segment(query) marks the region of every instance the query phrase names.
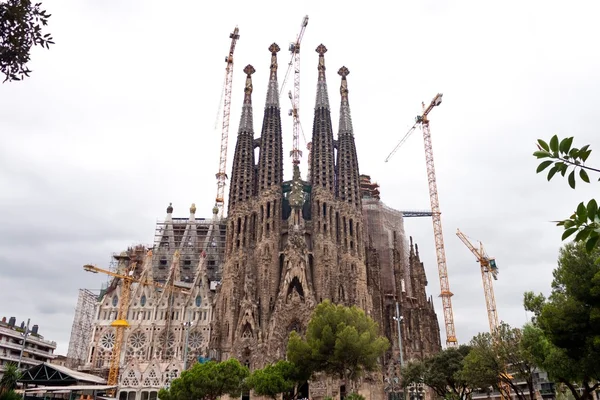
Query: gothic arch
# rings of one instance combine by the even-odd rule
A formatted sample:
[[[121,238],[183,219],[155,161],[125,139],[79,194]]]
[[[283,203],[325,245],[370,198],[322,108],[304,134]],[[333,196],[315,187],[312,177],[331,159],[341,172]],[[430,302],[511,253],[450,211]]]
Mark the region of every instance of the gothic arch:
[[[142,374],[137,363],[130,363],[120,374],[120,387],[127,387],[136,388],[141,386],[142,380]]]
[[[286,294],[286,299],[289,299],[294,293],[295,292],[299,295],[301,300],[304,301],[304,290],[300,281],[298,277],[294,277],[288,286],[288,288]]]
[[[142,385],[145,387],[161,387],[161,377],[162,375],[159,366],[156,362],[151,362],[143,373]]]
[[[251,324],[248,322],[247,322],[243,325],[242,330],[241,338],[252,338],[253,336],[253,330]]]

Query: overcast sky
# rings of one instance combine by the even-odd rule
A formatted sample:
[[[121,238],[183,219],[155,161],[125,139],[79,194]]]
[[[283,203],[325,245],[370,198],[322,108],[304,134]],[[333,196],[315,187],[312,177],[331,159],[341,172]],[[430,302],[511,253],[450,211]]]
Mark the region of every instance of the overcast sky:
[[[85,262],[107,267],[112,254],[136,243],[152,244],[156,219],[163,219],[168,202],[173,202],[176,215],[187,216],[190,204],[195,201],[199,215],[210,216],[215,197],[220,129],[215,130],[230,34],[237,23],[241,36],[236,49],[228,170],[229,174],[243,95],[243,68],[250,63],[257,69],[254,77],[255,133],[259,134],[268,78],[269,46],[274,40],[282,48],[279,59],[281,82],[289,59],[288,43],[295,38],[305,13],[310,19],[302,45],[301,120],[310,141],[318,59],[314,50],[321,42],[327,46],[326,62],[334,130],[338,129],[340,66],[349,67],[350,100],[361,173],[369,174],[381,185],[382,201],[396,209],[427,209],[429,202],[422,136],[418,130],[388,164],[383,160],[412,124],[422,101],[429,102],[438,91],[444,93],[443,103],[430,116],[457,336],[461,344],[488,327],[481,277],[475,258],[455,235],[457,227],[474,239],[483,241],[489,254],[496,257],[501,272],[495,286],[499,317],[517,327],[526,321],[521,294],[528,290],[548,293],[562,233],[548,221],[566,217],[580,201],[593,197],[595,184],[572,191],[564,180],[548,183],[543,176],[535,174],[536,160],[531,156],[536,138],[575,136],[574,145],[592,144],[591,162],[600,165],[598,95],[600,91],[600,56],[597,50],[599,3],[595,1],[414,1],[410,2],[286,1],[170,2],[149,0],[44,0],[44,6],[52,15],[48,29],[57,43],[49,50],[32,51],[32,77],[23,82],[5,83],[0,88],[0,205],[3,215],[0,225],[0,315],[39,324],[41,334],[59,344],[57,352],[66,355],[78,288],[99,289],[105,278],[82,271]],[[431,219],[407,219],[406,230],[419,243],[445,342]],[[286,156],[291,147],[292,121],[286,114],[289,102],[286,95],[281,101]],[[286,157],[285,178],[291,178],[291,161]]]

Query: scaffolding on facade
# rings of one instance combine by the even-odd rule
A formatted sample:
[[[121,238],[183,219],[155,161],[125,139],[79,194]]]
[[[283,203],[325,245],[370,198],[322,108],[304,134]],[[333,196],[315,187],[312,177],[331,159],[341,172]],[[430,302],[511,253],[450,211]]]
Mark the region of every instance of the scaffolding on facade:
[[[98,299],[98,295],[87,289],[80,289],[72,327],[67,356],[67,363],[69,368],[76,368],[84,364],[87,358],[88,349],[90,344],[90,338],[92,337],[95,314],[95,309]]]
[[[206,252],[206,274],[211,284],[211,290],[221,281],[222,266],[225,256],[226,228],[226,219],[215,221],[211,219],[199,218],[195,219],[183,218],[172,218],[162,221],[158,221],[156,225],[153,252],[153,277],[155,281],[160,282],[166,281],[173,255],[176,250],[180,250],[180,277],[183,282],[193,282],[195,271],[199,263],[202,252]]]

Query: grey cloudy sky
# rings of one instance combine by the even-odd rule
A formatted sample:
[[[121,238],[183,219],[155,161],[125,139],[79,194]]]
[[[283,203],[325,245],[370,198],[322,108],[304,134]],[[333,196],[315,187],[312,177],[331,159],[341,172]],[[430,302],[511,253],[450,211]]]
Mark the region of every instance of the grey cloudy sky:
[[[369,174],[381,185],[382,201],[397,209],[425,209],[429,204],[422,138],[418,130],[388,164],[383,161],[419,112],[421,100],[428,102],[438,92],[444,93],[444,103],[430,115],[457,335],[461,343],[488,327],[480,273],[474,257],[455,235],[456,228],[483,242],[491,255],[496,256],[501,273],[495,287],[500,318],[518,327],[526,321],[521,294],[527,290],[548,292],[560,244],[560,231],[548,221],[567,216],[579,201],[593,197],[592,185],[572,191],[564,181],[550,182],[535,174],[534,143],[538,137],[575,136],[575,144],[591,143],[597,154],[590,159],[600,165],[597,100],[600,88],[597,17],[600,7],[597,1],[421,1],[417,2],[281,1],[175,2],[147,0],[46,0],[43,5],[52,15],[49,28],[57,43],[49,50],[34,50],[31,64],[32,78],[0,87],[0,206],[4,215],[0,227],[0,315],[40,324],[40,333],[59,343],[58,353],[66,354],[78,288],[98,289],[105,278],[82,271],[85,262],[107,267],[111,254],[135,243],[152,243],[155,221],[163,218],[167,204],[172,201],[177,215],[186,216],[190,204],[195,201],[199,214],[209,216],[214,203],[220,132],[215,127],[230,32],[239,24],[241,37],[236,51],[229,155],[233,152],[243,93],[243,67],[251,62],[257,71],[254,77],[255,131],[259,133],[268,77],[269,46],[274,40],[286,51],[306,13],[310,18],[303,43],[301,119],[306,135],[310,137],[317,73],[317,44],[327,45],[326,63],[334,124],[337,128],[339,100],[339,66],[348,66],[350,98],[361,172]],[[420,245],[442,329],[443,323],[431,220],[422,218],[406,220],[406,231]],[[291,145],[291,119],[285,113],[289,99],[282,98],[286,155]],[[282,50],[279,60],[281,82],[289,54]],[[288,158],[285,175],[291,175]]]

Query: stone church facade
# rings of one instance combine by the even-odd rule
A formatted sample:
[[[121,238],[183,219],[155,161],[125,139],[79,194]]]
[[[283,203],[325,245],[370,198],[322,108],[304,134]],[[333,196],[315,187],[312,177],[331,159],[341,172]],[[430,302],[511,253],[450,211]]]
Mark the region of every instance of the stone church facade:
[[[254,370],[284,357],[290,331],[305,332],[314,307],[326,298],[343,305],[356,305],[377,320],[393,346],[385,357],[384,375],[397,375],[397,331],[392,312],[397,300],[401,308],[405,359],[419,358],[441,350],[438,321],[431,300],[425,293],[427,280],[415,246],[406,244],[402,222],[389,225],[380,236],[390,240],[373,240],[372,232],[382,229],[363,207],[364,192],[362,186],[349,102],[348,80],[349,70],[345,67],[340,68],[340,114],[337,137],[334,137],[326,75],[325,46],[318,46],[318,79],[313,124],[309,180],[302,180],[298,165],[293,165],[293,180],[283,181],[284,163],[277,72],[277,44],[268,47],[271,54],[270,74],[260,136],[255,138],[252,101],[254,68],[249,64],[244,70],[246,76],[245,93],[232,168],[222,282],[217,292],[211,327],[210,356],[221,361],[233,357]],[[316,382],[311,388],[311,399],[338,393]],[[371,208],[381,208],[377,200],[369,199]]]
[[[377,321],[392,345],[382,361],[382,375],[375,376],[368,386],[368,398],[382,398],[386,380],[397,376],[399,354],[397,325],[394,319],[397,301],[402,318],[403,360],[420,359],[441,349],[438,323],[432,300],[426,293],[427,277],[416,246],[405,238],[402,214],[381,203],[378,191],[368,178],[360,175],[349,101],[348,68],[339,68],[340,115],[337,134],[334,138],[325,64],[326,46],[318,45],[318,79],[313,121],[309,179],[302,179],[298,165],[293,165],[293,179],[283,181],[284,164],[278,81],[277,44],[269,46],[271,61],[266,99],[259,137],[255,137],[252,96],[254,67],[245,66],[244,98],[230,178],[228,214],[225,220],[196,218],[193,204],[188,218],[173,218],[173,206],[168,206],[166,219],[157,225],[151,263],[143,263],[148,247],[137,246],[115,256],[114,272],[125,273],[135,264],[134,274],[139,280],[167,284],[172,281],[187,291],[168,293],[148,285],[133,285],[121,359],[119,400],[154,400],[158,391],[201,357],[223,360],[234,357],[253,370],[285,357],[288,335],[293,330],[304,334],[313,309],[325,298],[343,305],[357,305]],[[102,375],[107,373],[116,334],[111,324],[116,318],[122,287],[120,279],[114,279],[101,295],[95,309],[95,318],[86,363],[79,369]],[[316,399],[341,393],[338,383],[322,381],[310,382],[310,397]]]

